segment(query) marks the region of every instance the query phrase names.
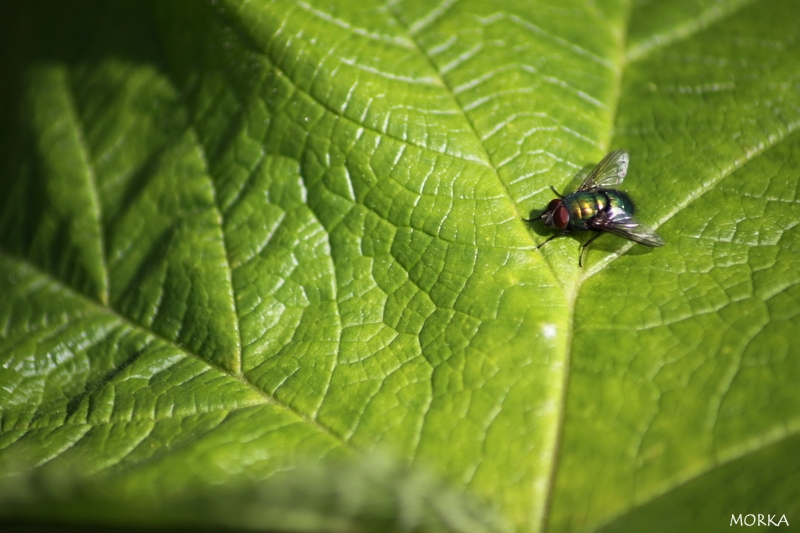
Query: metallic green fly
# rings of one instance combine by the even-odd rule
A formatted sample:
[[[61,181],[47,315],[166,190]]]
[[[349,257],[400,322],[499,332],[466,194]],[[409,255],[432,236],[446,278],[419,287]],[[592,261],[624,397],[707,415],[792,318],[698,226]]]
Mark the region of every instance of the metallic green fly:
[[[567,235],[574,230],[590,230],[598,233],[590,238],[582,247],[579,259],[580,267],[587,246],[604,232],[608,232],[646,246],[655,247],[663,246],[665,242],[657,233],[634,217],[635,205],[630,196],[619,190],[608,188],[622,182],[627,172],[629,161],[629,154],[624,150],[617,150],[608,154],[589,174],[575,192],[563,196],[552,187],[553,192],[558,196],[549,203],[546,210],[539,216],[529,219],[522,219],[528,222],[543,219],[546,226],[561,230],[536,248],[540,248],[555,238]]]

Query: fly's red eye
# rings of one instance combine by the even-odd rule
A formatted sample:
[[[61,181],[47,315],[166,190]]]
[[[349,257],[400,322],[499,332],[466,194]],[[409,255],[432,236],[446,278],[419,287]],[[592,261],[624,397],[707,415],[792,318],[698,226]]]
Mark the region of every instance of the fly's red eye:
[[[547,207],[546,211],[551,212],[555,210],[558,206],[562,204],[562,200],[558,198],[554,198],[556,199],[551,200]]]
[[[553,223],[556,228],[560,229],[564,229],[567,225],[569,221],[569,214],[566,208],[561,204],[555,211],[553,217]]]

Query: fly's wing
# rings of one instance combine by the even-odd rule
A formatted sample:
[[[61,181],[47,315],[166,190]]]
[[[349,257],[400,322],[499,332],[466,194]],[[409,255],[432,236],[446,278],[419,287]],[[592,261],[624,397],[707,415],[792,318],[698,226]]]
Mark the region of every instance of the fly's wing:
[[[653,230],[642,223],[632,215],[621,209],[613,209],[607,214],[603,214],[593,219],[589,224],[592,229],[602,231],[606,231],[632,241],[650,247],[659,247],[664,245],[665,241]]]
[[[588,191],[595,190],[599,188],[610,188],[622,182],[628,170],[629,158],[627,151],[623,150],[615,150],[606,155],[587,176],[577,191]]]

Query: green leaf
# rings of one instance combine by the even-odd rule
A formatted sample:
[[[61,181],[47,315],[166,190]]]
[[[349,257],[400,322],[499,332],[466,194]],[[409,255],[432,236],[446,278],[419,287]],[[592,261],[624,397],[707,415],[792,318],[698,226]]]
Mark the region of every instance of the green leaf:
[[[1,8],[2,64],[0,151],[0,492],[0,516],[10,520],[169,526],[194,523],[239,528],[366,530],[539,531],[727,530],[733,515],[759,513],[800,519],[796,450],[800,402],[793,385],[800,379],[800,250],[798,188],[800,153],[800,4],[781,0],[642,2],[430,2],[180,1],[146,3],[123,0],[73,3],[42,1]],[[595,241],[578,267],[581,232],[536,250],[552,231],[520,220],[538,214],[557,191],[573,191],[585,171],[617,147],[629,150],[632,162],[623,188],[637,199],[637,216],[664,236],[666,247],[650,250],[610,235]],[[376,449],[394,459],[371,462]]]

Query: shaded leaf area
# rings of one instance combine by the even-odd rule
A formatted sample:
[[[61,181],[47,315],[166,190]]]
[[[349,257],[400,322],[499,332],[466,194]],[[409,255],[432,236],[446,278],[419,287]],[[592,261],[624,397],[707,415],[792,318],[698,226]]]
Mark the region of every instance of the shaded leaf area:
[[[682,484],[623,515],[600,529],[604,533],[634,531],[642,529],[668,532],[676,529],[717,531],[731,526],[731,520],[741,519],[741,523],[754,524],[756,530],[768,531],[783,520],[779,526],[792,525],[800,510],[798,506],[797,487],[800,480],[796,455],[798,436],[793,435],[773,443],[762,443],[756,450],[724,463]],[[758,523],[758,514],[762,515],[762,524]]]
[[[197,508],[219,525],[307,530],[330,518],[344,529],[503,529],[486,509],[467,514],[469,491],[520,532],[646,529],[653,516],[720,529],[748,505],[789,506],[771,513],[795,512],[796,490],[784,468],[797,432],[798,400],[790,391],[797,378],[797,198],[800,108],[800,12],[791,3],[742,1],[650,3],[518,2],[236,2],[41,2],[18,8],[16,30],[3,33],[20,55],[2,64],[21,85],[11,91],[16,115],[4,121],[0,213],[0,452],[9,493],[40,475],[46,489],[27,488],[29,516],[56,508],[64,519],[107,518],[90,510],[117,497],[154,512],[155,524],[181,523]],[[576,239],[559,239],[537,252],[548,232],[519,221],[547,205],[550,184],[564,191],[611,148],[628,148],[633,158],[625,186],[639,201],[638,215],[666,238],[667,248],[644,251],[609,235],[588,250],[586,270],[578,268]],[[383,449],[403,463],[432,468],[447,481],[404,485],[404,467],[355,467],[356,476],[371,474],[362,507],[350,507],[337,481],[349,479],[347,470],[291,477],[309,461],[335,459]],[[66,469],[82,497],[46,497],[48,482]],[[316,494],[324,495],[301,510],[275,495]],[[251,522],[245,506],[275,520]],[[383,495],[406,486],[415,497]]]

